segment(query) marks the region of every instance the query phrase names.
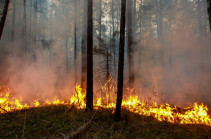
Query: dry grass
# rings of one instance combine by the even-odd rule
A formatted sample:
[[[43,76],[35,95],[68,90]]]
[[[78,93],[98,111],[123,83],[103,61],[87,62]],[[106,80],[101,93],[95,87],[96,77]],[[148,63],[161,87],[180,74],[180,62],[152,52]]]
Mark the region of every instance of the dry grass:
[[[68,107],[64,105],[58,106],[51,106],[38,108],[34,108],[26,110],[17,111],[4,114],[0,114],[0,138],[49,138],[62,137],[61,134],[67,135],[72,133],[72,131],[75,131],[92,117],[93,113],[85,113],[84,110],[78,110],[73,107],[68,110]],[[211,138],[211,128],[203,125],[186,125],[172,124],[164,122],[160,122],[152,117],[147,117],[138,115],[122,109],[122,120],[118,122],[115,122],[113,117],[112,110],[104,109],[100,109],[97,113],[94,119],[93,123],[91,127],[85,134],[81,135],[81,138],[103,138],[107,139],[108,138],[112,139],[121,138],[158,138]]]

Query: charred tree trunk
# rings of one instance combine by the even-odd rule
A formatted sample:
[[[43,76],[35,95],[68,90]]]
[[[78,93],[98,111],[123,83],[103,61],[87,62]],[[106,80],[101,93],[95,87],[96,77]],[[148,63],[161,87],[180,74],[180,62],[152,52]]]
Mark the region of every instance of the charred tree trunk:
[[[211,0],[207,0],[207,7],[208,5],[207,9],[209,17],[210,30],[211,32]]]
[[[75,74],[75,86],[77,82],[77,60],[76,62],[77,58],[77,34],[76,30],[77,32],[76,28],[77,30],[76,23],[76,0],[75,1],[75,15],[74,28],[74,60]]]
[[[118,86],[117,91],[117,100],[115,114],[115,119],[118,120],[120,119],[121,106],[123,93],[123,80],[124,64],[124,52],[125,36],[125,19],[126,15],[125,17],[126,9],[126,0],[121,0],[121,13],[120,30],[120,37],[119,54],[118,71],[118,79],[117,88]]]
[[[10,1],[11,0],[5,0],[4,9],[3,10],[3,14],[1,18],[0,25],[0,41],[2,36],[4,26],[5,24],[7,14]]]
[[[13,9],[12,22],[12,41],[14,41],[14,37],[15,31],[14,32],[15,28],[15,23],[16,9],[16,0],[14,0],[13,3]]]
[[[133,24],[132,9],[132,4],[133,6],[132,0],[129,0],[127,4],[127,23],[128,27],[127,25],[128,32],[127,30],[128,35],[127,33],[128,41],[128,54],[129,70],[129,89],[133,95],[134,92],[134,90],[133,92],[135,85],[134,86],[135,82],[135,78],[134,65],[134,51],[133,36]]]
[[[81,72],[81,84],[82,92],[85,92],[86,88],[86,75],[87,67],[86,58],[87,60],[86,51],[87,39],[86,41],[87,31],[86,32],[87,27],[87,5],[86,7],[87,3],[87,0],[84,0],[83,20],[83,24],[82,39],[82,44],[81,49],[82,57],[81,61],[82,59],[81,63],[82,63],[81,69],[82,67]]]
[[[88,9],[88,13],[87,26],[87,84],[86,101],[86,110],[89,111],[87,110],[93,111],[93,4],[92,0],[88,0],[88,6],[87,4]]]

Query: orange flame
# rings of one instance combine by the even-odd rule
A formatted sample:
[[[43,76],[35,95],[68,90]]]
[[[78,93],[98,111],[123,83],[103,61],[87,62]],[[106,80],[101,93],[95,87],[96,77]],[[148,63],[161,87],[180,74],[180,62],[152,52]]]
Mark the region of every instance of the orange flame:
[[[179,110],[176,106],[172,107],[168,104],[164,104],[159,106],[157,103],[150,105],[146,103],[141,102],[141,100],[137,97],[139,96],[130,96],[127,100],[123,100],[122,105],[122,107],[134,113],[147,116],[152,116],[158,120],[161,121],[166,121],[171,123],[190,124],[203,124],[209,126],[211,126],[211,119],[209,115],[208,114],[208,107],[203,105],[204,104],[198,105],[196,102],[193,107],[183,108],[185,109]],[[0,87],[0,113],[4,113],[28,108],[33,107],[38,107],[46,105],[56,105],[61,104],[70,105],[74,105],[79,109],[83,109],[86,107],[85,98],[85,93],[83,93],[81,88],[80,86],[76,86],[75,92],[76,92],[70,99],[69,101],[63,101],[55,97],[53,101],[46,100],[42,105],[39,101],[40,100],[35,100],[30,104],[22,104],[20,100],[10,96],[11,92],[8,87]],[[115,109],[116,105],[114,102],[111,102],[106,104],[102,104],[102,98],[97,98],[94,102],[94,108],[97,109],[102,108],[106,108]]]

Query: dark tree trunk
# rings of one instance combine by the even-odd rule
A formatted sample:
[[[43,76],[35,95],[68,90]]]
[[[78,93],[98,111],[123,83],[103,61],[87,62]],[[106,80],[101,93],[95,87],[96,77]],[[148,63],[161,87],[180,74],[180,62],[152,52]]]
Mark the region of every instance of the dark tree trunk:
[[[211,32],[211,0],[207,0],[207,9],[209,17],[210,30]]]
[[[82,44],[81,49],[82,57],[81,61],[82,59],[81,63],[82,63],[81,69],[82,67],[81,72],[81,84],[82,92],[85,92],[86,88],[86,80],[87,64],[86,60],[87,58],[86,53],[86,49],[87,41],[86,43],[87,39],[86,41],[87,37],[87,30],[86,32],[87,28],[87,0],[84,0],[83,16],[83,24],[82,39]]]
[[[86,102],[86,110],[94,111],[93,110],[93,4],[92,0],[88,0],[88,11],[87,28],[87,85]]]
[[[1,18],[0,25],[0,41],[2,36],[4,26],[5,24],[7,14],[10,1],[11,0],[5,0],[4,9],[3,10],[3,14]]]
[[[14,37],[15,31],[14,32],[15,28],[15,23],[16,9],[16,0],[14,0],[13,3],[13,9],[12,22],[12,41],[14,41]]]
[[[123,80],[124,64],[124,52],[125,36],[125,19],[126,15],[125,17],[126,9],[126,0],[121,0],[121,13],[120,30],[120,37],[119,54],[118,71],[118,79],[117,88],[118,86],[117,91],[117,100],[115,114],[115,119],[118,120],[120,119],[121,106],[123,93]]]
[[[132,0],[129,0],[127,4],[127,22],[128,28],[127,26],[128,32],[127,30],[128,34],[127,33],[128,41],[128,55],[129,61],[128,59],[129,63],[129,89],[132,94],[134,93],[135,81],[134,63],[134,52],[133,37],[133,24],[132,9],[132,4],[133,6]]]
[[[109,80],[110,76],[110,72],[109,69],[110,71],[109,60],[109,48],[107,48],[106,62],[106,72],[107,70],[106,74],[107,86],[108,92],[107,90],[108,96],[108,100],[107,100],[109,104],[110,102],[110,84]]]
[[[112,38],[111,36],[112,41],[111,44],[113,48],[113,59],[114,71],[115,76],[117,72],[116,69],[116,53],[115,38],[115,34],[113,33],[115,33],[114,18],[114,0],[112,0],[112,4],[111,7],[112,5],[111,9],[112,23]]]
[[[74,60],[75,74],[75,86],[77,82],[77,60],[76,62],[77,58],[77,34],[76,30],[77,32],[76,28],[77,30],[76,23],[76,0],[75,1],[75,15],[74,28]]]

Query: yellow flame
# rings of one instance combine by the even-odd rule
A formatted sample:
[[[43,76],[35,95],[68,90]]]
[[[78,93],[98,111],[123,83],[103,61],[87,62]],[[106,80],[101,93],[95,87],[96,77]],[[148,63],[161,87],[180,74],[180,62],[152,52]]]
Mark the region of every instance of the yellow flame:
[[[161,121],[166,121],[171,123],[190,124],[203,124],[209,126],[211,126],[211,119],[209,115],[208,114],[208,107],[203,105],[203,104],[200,105],[196,103],[192,106],[194,107],[185,108],[179,111],[180,110],[176,107],[172,107],[168,104],[163,104],[159,106],[157,103],[150,105],[146,103],[141,102],[141,100],[137,97],[139,96],[130,96],[127,100],[124,99],[122,103],[122,107],[134,113],[147,116],[152,116],[158,120]],[[69,101],[63,101],[55,97],[53,101],[45,100],[45,103],[42,104],[39,100],[34,100],[31,105],[26,104],[22,104],[20,100],[10,96],[11,92],[7,87],[0,87],[0,113],[4,113],[12,111],[24,109],[32,107],[38,107],[46,105],[60,105],[58,104],[74,105],[79,109],[84,109],[86,106],[85,97],[86,99],[86,93],[82,92],[82,88],[81,87],[77,85],[75,90],[75,94],[71,97]],[[97,109],[102,108],[106,108],[115,109],[116,105],[114,102],[112,102],[105,104],[102,103],[102,98],[97,98],[94,102],[94,108]]]

